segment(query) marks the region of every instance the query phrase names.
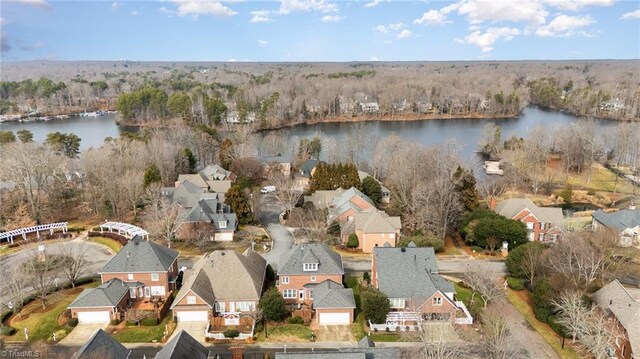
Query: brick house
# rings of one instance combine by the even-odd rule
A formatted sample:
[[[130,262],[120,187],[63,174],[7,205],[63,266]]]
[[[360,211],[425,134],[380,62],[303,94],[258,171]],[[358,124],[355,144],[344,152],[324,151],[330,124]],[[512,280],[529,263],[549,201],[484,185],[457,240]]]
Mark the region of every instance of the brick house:
[[[387,295],[391,303],[391,309],[395,312],[410,312],[419,313],[424,320],[454,320],[458,309],[454,301],[455,290],[452,284],[439,275],[434,251],[432,247],[416,247],[412,242],[407,248],[377,247],[373,249],[371,277],[373,286]]]
[[[529,233],[528,237],[530,241],[555,241],[559,238],[564,222],[563,209],[551,207],[540,207],[534,204],[531,200],[524,198],[512,198],[496,204],[494,196],[490,200],[490,209],[507,218],[523,222],[527,227]]]
[[[79,323],[107,323],[115,319],[120,320],[127,309],[127,305],[130,298],[129,293],[129,288],[124,282],[117,278],[113,278],[97,287],[89,289],[84,289],[80,294],[68,307],[73,318],[77,318]]]
[[[356,213],[353,218],[341,223],[340,227],[341,231],[342,242],[346,244],[350,235],[355,233],[358,238],[358,248],[365,253],[371,253],[374,247],[383,247],[386,243],[394,248],[399,238],[402,226],[400,217],[390,217],[385,212],[375,209],[371,209],[361,213]]]
[[[344,288],[343,283],[344,271],[340,255],[322,243],[296,244],[287,252],[281,256],[278,266],[278,289],[288,303],[309,306],[315,310],[315,321],[320,325],[348,324],[353,321],[353,312],[355,308],[355,302],[352,289]]]
[[[624,359],[638,358],[640,354],[640,290],[636,289],[626,289],[618,280],[614,280],[592,295],[593,300],[604,312],[608,316],[613,320],[617,321],[624,329],[624,340],[620,341],[616,340],[615,347],[609,348],[610,352],[609,356]]]
[[[601,210],[596,211],[592,215],[592,230],[608,230],[618,236],[620,241],[620,245],[625,246],[635,246],[640,248],[640,210],[630,209],[624,209],[622,210],[608,213]]]
[[[368,210],[375,209],[375,205],[371,199],[355,187],[351,187],[333,199],[333,201],[329,209],[329,213],[328,222],[338,221],[339,222],[343,222],[352,219],[357,214]]]
[[[191,270],[185,271],[185,278],[182,287],[178,293],[171,307],[173,314],[177,321],[211,321],[215,318],[221,318],[224,325],[238,325],[243,317],[249,317],[256,309],[263,292],[266,269],[266,261],[257,253],[249,249],[242,254],[232,250],[219,250],[209,253],[196,262]]]

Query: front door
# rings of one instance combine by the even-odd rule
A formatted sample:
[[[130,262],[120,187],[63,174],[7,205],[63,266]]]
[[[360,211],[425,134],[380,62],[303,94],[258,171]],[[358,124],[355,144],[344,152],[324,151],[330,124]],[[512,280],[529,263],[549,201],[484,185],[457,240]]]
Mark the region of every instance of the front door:
[[[300,290],[299,293],[299,298],[300,300],[304,300],[304,290]]]
[[[235,302],[229,302],[229,312],[235,312]]]
[[[150,297],[150,289],[149,287],[145,287],[144,289],[145,297]]]

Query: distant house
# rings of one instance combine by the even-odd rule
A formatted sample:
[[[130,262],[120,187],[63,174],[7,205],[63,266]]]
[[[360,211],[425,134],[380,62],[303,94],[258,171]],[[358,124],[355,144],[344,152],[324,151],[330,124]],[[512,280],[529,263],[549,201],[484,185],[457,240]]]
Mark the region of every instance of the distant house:
[[[186,181],[190,182],[193,184],[206,191],[220,193],[226,193],[236,178],[235,174],[222,168],[218,165],[209,165],[196,174],[179,174],[178,180],[175,184],[175,187],[179,187],[179,185]]]
[[[359,108],[362,113],[375,113],[379,111],[380,109],[378,102],[360,102],[359,104]]]
[[[301,191],[308,189],[310,184],[310,181],[315,172],[316,168],[320,162],[319,160],[309,160],[300,165],[300,166],[295,173],[294,178],[294,186]]]
[[[218,317],[222,325],[238,325],[243,321],[249,320],[253,326],[251,314],[255,312],[263,291],[266,269],[266,261],[257,253],[249,249],[242,254],[232,250],[220,250],[209,253],[196,262],[191,270],[185,271],[185,279],[182,287],[176,296],[171,308],[177,321],[184,322],[197,321],[214,323]]]
[[[372,285],[387,295],[391,303],[392,311],[416,313],[421,319],[433,320],[455,320],[458,307],[454,301],[455,290],[452,284],[439,275],[434,250],[430,247],[416,247],[412,244],[405,248],[377,247],[373,249],[372,262]]]
[[[126,348],[126,347],[117,341],[102,329],[98,329],[87,342],[86,342],[72,355],[71,359],[129,359],[131,355],[131,350]]]
[[[205,347],[185,331],[181,329],[170,341],[166,343],[164,347],[159,351],[153,359],[208,359],[211,351]]]
[[[338,351],[299,352],[293,351],[285,352],[275,352],[275,359],[393,359],[402,358],[403,356],[399,347],[375,347],[375,344],[369,336],[364,336],[358,343],[357,347],[349,347],[337,348]]]
[[[322,209],[331,207],[335,198],[339,197],[344,191],[340,188],[336,190],[320,190],[316,191],[310,195],[304,197],[304,201],[305,203],[309,202],[313,204],[315,209]]]
[[[256,116],[254,112],[249,112],[247,113],[245,118],[243,119],[242,120],[238,112],[238,111],[229,111],[225,119],[225,122],[229,124],[250,123],[255,122],[256,118]]]
[[[518,220],[526,224],[529,234],[529,241],[556,241],[559,237],[564,224],[564,216],[561,208],[547,207],[540,207],[534,204],[531,200],[524,198],[512,198],[496,204],[493,196],[490,201],[490,208],[499,214],[510,219]]]
[[[291,249],[282,255],[278,264],[278,289],[288,303],[311,306],[315,312],[314,321],[320,325],[344,325],[352,323],[354,319],[355,301],[352,289],[344,287],[342,283],[344,271],[340,255],[323,244],[312,243],[294,245]]]
[[[432,103],[430,101],[426,100],[421,100],[416,102],[416,108],[418,113],[426,114],[427,113],[431,112],[434,108]]]
[[[402,226],[400,217],[390,217],[384,212],[373,208],[361,213],[357,213],[350,219],[340,224],[342,241],[346,244],[350,235],[354,233],[358,236],[358,248],[365,253],[371,253],[375,247],[383,247],[386,243],[394,248],[399,238]]]
[[[614,280],[593,294],[592,299],[604,312],[608,316],[619,323],[625,329],[625,339],[621,341],[616,340],[615,347],[610,348],[610,357],[622,358],[626,359],[637,358],[640,354],[640,296],[636,290],[633,296],[618,280]]]
[[[355,187],[352,187],[345,191],[337,197],[335,197],[329,210],[329,222],[335,221],[342,222],[353,218],[356,213],[360,213],[371,209],[375,209],[375,205],[371,199]]]
[[[270,155],[260,156],[259,159],[263,166],[264,170],[263,174],[265,178],[269,177],[273,173],[279,173],[283,176],[287,177],[291,176],[291,161],[286,157],[280,154],[275,155]]]
[[[381,187],[381,195],[380,202],[383,203],[388,204],[390,201],[391,194],[390,190],[381,183],[381,182],[374,178],[375,181],[379,183]],[[358,175],[360,179],[361,183],[365,178],[369,177],[373,178],[373,177],[366,172],[358,170]]]
[[[592,214],[592,230],[609,230],[619,236],[621,245],[626,246],[640,246],[640,210],[624,209],[622,210],[608,213],[601,210],[598,210]]]
[[[623,110],[625,106],[624,101],[624,100],[617,98],[604,102],[600,105],[600,110],[617,112]]]
[[[226,170],[220,166],[215,164],[206,166],[203,170],[199,171],[199,173],[207,178],[207,179],[217,181],[228,180],[235,181],[237,176],[230,171]]]

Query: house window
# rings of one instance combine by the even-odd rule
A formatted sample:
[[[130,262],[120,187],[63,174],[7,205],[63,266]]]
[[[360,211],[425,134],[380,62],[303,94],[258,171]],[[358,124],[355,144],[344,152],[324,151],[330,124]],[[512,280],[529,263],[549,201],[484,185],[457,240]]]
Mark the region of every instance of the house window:
[[[130,274],[127,275],[128,280],[134,280],[134,275],[130,273]]]
[[[545,227],[545,222],[540,222],[540,229],[544,229]]]
[[[391,306],[391,308],[397,308],[404,309],[405,307],[405,299],[403,298],[391,298],[389,299]]]
[[[318,263],[304,263],[303,266],[303,271],[317,271],[318,269]]]
[[[294,299],[296,298],[297,290],[293,289],[285,289],[283,292],[283,298],[288,299]]]
[[[215,304],[215,311],[218,312],[224,312],[225,310],[225,302],[220,302],[216,301]]]
[[[433,304],[437,306],[441,306],[442,304],[442,298],[440,297],[437,297],[433,298]]]
[[[534,223],[532,222],[527,222],[526,225],[529,230],[533,230],[534,228]]]
[[[312,300],[313,300],[313,290],[309,291],[309,299]]]
[[[227,226],[227,221],[219,221],[219,227],[222,228],[226,228]]]
[[[538,239],[540,241],[544,241],[544,233],[540,233]]]
[[[310,279],[313,283],[314,282],[316,281],[316,276],[311,276]]]
[[[250,302],[246,301],[248,302],[237,302],[235,303],[236,307],[236,311],[245,312],[249,312],[254,310],[255,309],[255,305],[254,302]]]
[[[288,276],[284,276],[280,279],[282,280],[282,284],[288,284],[289,282],[289,278]]]
[[[388,236],[390,238],[394,238],[395,234],[393,233],[389,233]]]
[[[187,304],[196,304],[196,297],[194,296],[187,296]]]
[[[153,296],[160,295],[164,296],[165,294],[165,287],[163,286],[152,286],[151,289],[151,295]]]
[[[157,273],[152,273],[151,276],[151,280],[154,281],[159,281],[159,274]]]

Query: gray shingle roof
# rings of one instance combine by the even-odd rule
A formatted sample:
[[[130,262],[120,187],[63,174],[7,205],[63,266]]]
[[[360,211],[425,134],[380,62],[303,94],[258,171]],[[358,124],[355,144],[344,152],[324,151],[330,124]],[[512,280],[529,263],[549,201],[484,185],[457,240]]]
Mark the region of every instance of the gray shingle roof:
[[[376,209],[372,209],[365,212],[359,213],[354,216],[355,230],[361,230],[365,233],[394,233],[402,228],[400,217],[395,216],[391,217],[384,212]]]
[[[231,172],[226,170],[218,165],[208,165],[198,173],[211,180],[230,180],[234,174]]]
[[[530,200],[526,198],[512,198],[498,203],[496,207],[495,212],[503,216],[511,219],[525,208],[529,210],[540,222],[551,223],[557,226],[563,226],[564,218],[561,208],[547,207],[540,207],[536,205]]]
[[[183,207],[188,208],[193,207],[197,203],[201,196],[206,190],[194,184],[187,180],[181,182],[179,186],[174,188],[163,188],[162,192],[167,194],[167,196],[171,201],[172,204],[177,204]]]
[[[95,288],[88,289],[84,289],[76,299],[70,304],[68,308],[106,307],[115,307],[120,301],[129,291],[129,287],[120,279],[115,278],[106,282]]]
[[[228,212],[228,207],[223,205],[218,198],[218,194],[210,193],[202,195],[201,199],[191,208],[182,208],[178,211],[177,220],[179,223],[192,222],[209,222],[218,230],[225,231],[223,230],[234,231],[237,225],[237,217],[235,213],[221,213],[219,211]],[[223,220],[227,222],[226,228],[221,228],[219,222]]]
[[[88,341],[84,343],[72,357],[72,359],[128,359],[132,352],[114,339],[102,329],[98,329]]]
[[[166,272],[174,261],[177,259],[178,255],[177,251],[152,242],[143,240],[141,237],[137,236],[132,239],[101,269],[99,273],[124,273],[147,272]]]
[[[359,197],[372,206],[370,207],[375,207],[375,205],[371,199],[355,187],[352,187],[347,190],[338,196],[334,198],[332,205],[332,212],[337,216],[343,213],[350,208],[354,208],[356,211],[361,212],[368,208],[361,208],[350,201],[354,197]]]
[[[623,209],[619,211],[608,213],[601,210],[598,210],[592,214],[593,218],[597,221],[601,223],[606,227],[622,231],[628,228],[634,228],[640,224],[640,210]]]
[[[453,285],[438,275],[438,269],[434,251],[432,247],[409,247],[405,248],[377,247],[373,250],[377,270],[378,282],[378,288],[390,298],[429,298],[438,291],[445,292],[454,292]]]
[[[156,354],[155,359],[207,359],[209,355],[210,351],[185,331],[183,329]]]
[[[319,164],[320,161],[316,160],[308,160],[301,165],[297,174],[299,176],[306,178],[311,178],[311,173],[315,167]]]
[[[593,299],[601,308],[608,309],[618,320],[627,332],[632,351],[636,355],[640,350],[640,303],[630,294],[627,291],[618,280],[614,280],[593,294]]]
[[[344,288],[343,285],[330,280],[326,280],[314,286],[313,287],[313,309],[331,308],[333,309],[338,308],[355,308],[356,306],[353,291],[351,288]]]
[[[309,275],[322,274],[344,274],[344,271],[340,255],[332,250],[327,245],[316,243],[310,243],[306,244],[299,244],[295,245],[281,256],[278,265],[278,275],[301,275],[305,274]],[[312,254],[319,261],[318,270],[313,272],[309,271],[303,271],[303,259]]]

